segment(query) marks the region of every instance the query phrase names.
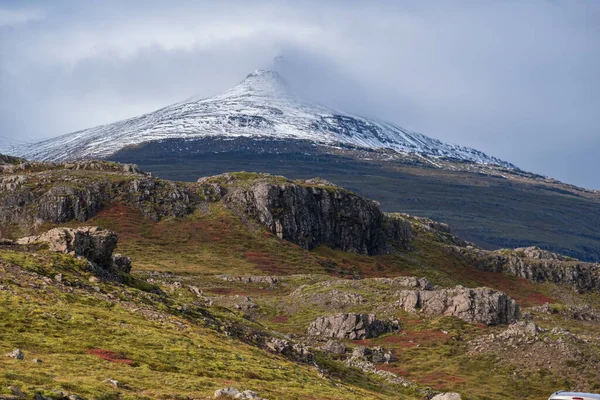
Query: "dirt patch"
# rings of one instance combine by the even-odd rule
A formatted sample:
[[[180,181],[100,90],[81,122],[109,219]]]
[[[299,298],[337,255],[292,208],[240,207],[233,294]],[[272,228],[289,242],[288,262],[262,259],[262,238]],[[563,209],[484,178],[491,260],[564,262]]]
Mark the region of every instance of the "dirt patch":
[[[123,353],[116,352],[98,348],[96,349],[90,349],[86,350],[87,354],[93,355],[105,360],[112,362],[125,364],[129,365],[133,365],[133,360],[128,359]]]

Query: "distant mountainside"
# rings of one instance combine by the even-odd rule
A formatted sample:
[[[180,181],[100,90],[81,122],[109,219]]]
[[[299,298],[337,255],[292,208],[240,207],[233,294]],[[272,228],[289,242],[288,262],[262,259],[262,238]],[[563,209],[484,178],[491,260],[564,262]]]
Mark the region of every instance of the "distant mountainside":
[[[520,170],[512,164],[470,148],[448,144],[388,123],[360,117],[305,102],[297,98],[283,78],[274,71],[257,70],[233,88],[209,99],[190,99],[142,116],[69,134],[32,145],[12,146],[4,151],[31,160],[59,161],[86,158],[101,158],[127,163],[135,163],[158,176],[172,180],[195,181],[198,177],[240,170],[262,172],[302,179],[319,176],[380,202],[385,211],[401,211],[429,217],[452,225],[457,233],[480,246],[490,249],[505,247],[536,246],[589,261],[600,261],[600,194]]]
[[[308,140],[318,145],[347,145],[369,149],[390,149],[404,153],[412,153],[433,157],[442,157],[485,164],[499,165],[510,168],[515,167],[509,163],[471,148],[445,143],[418,133],[411,132],[393,124],[336,111],[320,105],[301,101],[293,94],[285,80],[275,71],[257,70],[246,77],[241,83],[219,95],[206,99],[190,99],[135,118],[72,133],[37,143],[16,148],[12,152],[31,160],[58,161],[88,158],[105,158],[124,148],[158,140],[172,139],[223,138],[241,138],[295,140]]]

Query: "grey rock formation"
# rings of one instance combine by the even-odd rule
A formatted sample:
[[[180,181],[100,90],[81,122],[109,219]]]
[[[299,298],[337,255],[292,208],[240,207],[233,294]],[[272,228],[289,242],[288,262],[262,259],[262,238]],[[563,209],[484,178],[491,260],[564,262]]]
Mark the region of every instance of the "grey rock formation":
[[[518,305],[504,293],[488,288],[465,288],[460,285],[455,288],[449,289],[422,291],[407,290],[397,292],[396,295],[399,299],[394,305],[402,308],[406,311],[414,313],[419,312],[425,315],[454,316],[470,323],[482,323],[487,325],[508,324],[520,319],[520,311]]]
[[[112,267],[113,263],[117,263],[118,267],[126,269],[129,262],[126,257],[118,255],[113,258],[112,254],[117,244],[117,235],[113,232],[96,227],[87,226],[78,228],[54,228],[40,235],[22,238],[17,240],[17,243],[21,245],[42,244],[47,244],[50,251],[59,252],[81,256],[98,265],[104,267]]]
[[[293,343],[289,341],[284,339],[274,338],[270,338],[265,341],[265,348],[271,352],[280,354],[284,355],[293,360],[306,363],[310,363],[314,362],[314,356],[307,346],[299,343]]]
[[[224,388],[216,390],[213,397],[216,398],[225,398],[227,397],[232,398],[236,395],[240,393],[238,389],[231,387],[227,387],[229,388]]]
[[[292,182],[279,177],[265,175],[260,179],[252,180],[243,185],[237,184],[228,186],[225,201],[242,212],[253,217],[280,238],[293,242],[307,249],[312,249],[321,245],[326,245],[332,248],[362,254],[370,255],[387,253],[392,250],[392,245],[406,247],[410,239],[410,225],[399,218],[387,216],[380,211],[376,202],[365,199],[338,187],[326,185],[311,186]]]
[[[265,226],[274,234],[308,249],[324,245],[340,250],[370,255],[389,253],[395,248],[409,248],[412,235],[411,224],[400,215],[381,213],[377,203],[321,180],[293,181],[265,174],[227,174],[201,179],[195,184],[166,181],[149,176],[134,166],[91,161],[82,163],[62,164],[9,165],[10,169],[0,171],[0,227],[19,226],[21,231],[33,231],[40,223],[49,222],[56,224],[72,221],[86,221],[108,206],[117,202],[136,209],[149,219],[158,220],[167,217],[183,217],[205,209],[208,203],[222,201],[245,221],[252,219]],[[0,235],[7,236],[0,228]]]
[[[23,360],[24,358],[24,353],[19,349],[15,349],[15,350],[5,355],[8,357],[13,358],[19,360]]]
[[[353,351],[351,357],[371,362],[375,364],[389,363],[395,360],[395,358],[392,352],[384,348],[379,346],[371,347],[357,346]]]
[[[346,345],[338,341],[332,340],[328,340],[326,344],[322,346],[322,350],[328,353],[333,354],[337,354],[341,355],[346,353],[347,349]]]
[[[384,321],[376,319],[375,314],[336,314],[338,315],[320,317],[313,321],[308,328],[308,334],[314,336],[319,336],[332,338],[357,340],[375,337],[385,333],[397,331],[400,329],[398,321]]]
[[[521,248],[510,250],[487,251],[472,247],[454,247],[449,248],[450,253],[460,256],[476,268],[487,271],[498,272],[503,272],[536,282],[548,282],[569,285],[578,290],[593,290],[600,289],[600,265],[591,263],[583,262],[567,257],[548,252],[535,247]]]

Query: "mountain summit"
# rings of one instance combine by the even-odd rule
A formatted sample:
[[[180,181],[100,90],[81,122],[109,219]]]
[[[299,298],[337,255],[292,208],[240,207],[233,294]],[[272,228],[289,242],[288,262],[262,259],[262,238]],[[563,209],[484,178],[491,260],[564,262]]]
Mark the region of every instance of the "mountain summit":
[[[361,117],[333,110],[318,104],[304,102],[296,97],[283,77],[277,72],[266,70],[255,70],[237,85],[216,96],[206,99],[193,98],[141,116],[68,134],[19,148],[12,153],[34,160],[57,161],[87,158],[105,158],[126,147],[149,142],[171,139],[227,138],[276,139],[309,141],[318,145],[331,146],[343,145],[369,149],[390,149],[403,153],[414,153],[431,157],[443,157],[485,164],[494,164],[514,169],[512,164],[471,148],[445,143],[418,133],[411,132],[391,123]]]

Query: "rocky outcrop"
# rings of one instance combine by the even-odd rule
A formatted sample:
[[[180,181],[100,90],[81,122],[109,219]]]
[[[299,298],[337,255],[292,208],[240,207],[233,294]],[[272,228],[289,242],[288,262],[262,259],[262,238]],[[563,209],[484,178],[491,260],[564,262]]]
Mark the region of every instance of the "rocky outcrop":
[[[313,354],[306,345],[298,343],[293,343],[285,339],[273,338],[268,338],[265,343],[265,348],[269,351],[283,355],[295,361],[307,363],[313,363],[315,359]]]
[[[398,321],[384,321],[376,319],[375,314],[339,314],[337,315],[320,317],[313,321],[308,328],[308,334],[312,336],[319,336],[328,338],[347,339],[358,340],[375,337],[385,333],[398,331],[400,328]]]
[[[551,305],[548,303],[544,303],[543,305],[532,308],[531,310],[537,312],[548,314],[559,314],[575,320],[584,321],[600,321],[600,312],[588,304],[580,305],[569,305],[555,304]]]
[[[6,226],[18,226],[21,232],[33,231],[43,222],[59,224],[71,221],[87,221],[108,205],[119,202],[138,210],[147,217],[156,221],[166,217],[184,217],[198,211],[206,210],[208,203],[222,201],[245,221],[254,220],[279,237],[309,249],[324,245],[340,250],[369,255],[389,253],[395,248],[409,248],[412,235],[411,224],[400,215],[382,213],[377,203],[363,198],[323,180],[293,181],[265,174],[227,174],[201,179],[195,184],[166,181],[149,176],[133,165],[91,161],[65,164],[27,163],[7,166],[0,176],[0,236],[7,236]]]
[[[112,254],[117,245],[117,235],[113,232],[96,227],[87,226],[78,228],[54,228],[40,235],[36,236],[25,237],[17,240],[17,244],[23,245],[40,244],[46,244],[50,251],[60,252],[83,257],[101,266],[108,266],[112,265]]]
[[[129,273],[131,269],[131,260],[127,257],[117,254],[112,254],[117,245],[118,238],[116,233],[96,227],[86,226],[88,227],[70,228],[54,228],[40,235],[21,238],[15,242],[20,245],[46,245],[50,251],[58,252],[82,257],[88,260],[93,268],[98,272],[117,272]]]
[[[251,216],[280,238],[293,242],[307,249],[311,249],[324,245],[340,250],[369,255],[388,253],[396,246],[407,247],[410,240],[410,225],[400,218],[387,216],[380,211],[377,203],[358,196],[348,191],[329,184],[316,184],[312,182],[294,182],[264,174],[257,179],[253,179],[241,184],[237,182],[228,186],[224,200],[231,206]],[[224,175],[222,179],[229,180],[233,175]]]
[[[495,272],[503,272],[536,282],[548,282],[568,285],[578,290],[593,290],[600,289],[600,264],[581,262],[577,260],[542,250],[537,247],[518,248],[514,250],[507,250],[487,251],[472,247],[451,247],[449,251],[454,255],[459,256],[478,269]]]
[[[371,362],[375,364],[386,364],[396,360],[392,352],[380,346],[370,347],[361,346],[357,346],[352,352],[351,358],[359,359]]]
[[[465,288],[460,285],[452,289],[417,291],[412,290],[400,291],[395,294],[399,300],[393,306],[403,308],[406,312],[419,313],[430,316],[453,316],[470,323],[482,323],[488,325],[509,324],[519,319],[520,313],[518,305],[504,293],[488,288]]]

